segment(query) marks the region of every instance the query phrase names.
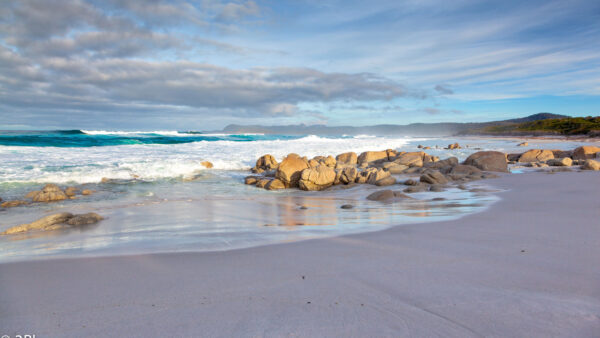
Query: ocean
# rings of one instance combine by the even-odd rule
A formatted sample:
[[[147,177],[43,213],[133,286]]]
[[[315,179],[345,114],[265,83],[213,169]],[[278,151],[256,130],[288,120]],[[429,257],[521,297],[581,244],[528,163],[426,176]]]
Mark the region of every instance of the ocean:
[[[17,224],[27,223],[51,213],[62,212],[82,213],[96,212],[107,218],[96,225],[76,229],[0,237],[0,261],[6,261],[79,256],[191,251],[227,250],[251,246],[382,229],[390,226],[447,219],[482,210],[497,199],[494,195],[452,188],[440,193],[425,192],[413,194],[414,200],[390,204],[367,201],[365,197],[380,187],[362,185],[348,189],[335,189],[319,192],[308,192],[291,189],[283,191],[269,191],[242,184],[258,157],[268,153],[280,160],[288,153],[297,153],[310,158],[319,155],[336,155],[343,152],[391,149],[417,152],[417,145],[430,146],[429,154],[443,158],[455,156],[462,160],[477,150],[492,149],[509,152],[518,150],[514,139],[456,138],[419,138],[398,136],[348,135],[329,137],[310,135],[213,134],[175,131],[104,131],[68,130],[64,131],[0,131],[0,197],[4,200],[22,199],[27,192],[40,189],[46,182],[92,190],[94,194],[71,200],[0,209],[0,231]],[[540,141],[539,147],[555,149],[573,149],[577,143]],[[457,150],[445,150],[444,146],[458,141],[464,148]],[[340,209],[342,203],[356,206],[348,211]],[[206,170],[202,163],[209,160],[215,167]],[[100,183],[103,178],[111,179],[110,183]],[[485,187],[483,180],[474,186]],[[445,201],[432,201],[437,196]],[[530,141],[531,147],[536,147],[535,141]]]

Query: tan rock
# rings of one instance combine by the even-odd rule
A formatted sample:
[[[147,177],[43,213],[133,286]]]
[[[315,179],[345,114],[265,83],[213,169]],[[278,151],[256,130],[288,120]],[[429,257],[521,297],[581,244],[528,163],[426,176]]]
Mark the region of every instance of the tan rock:
[[[528,146],[528,142],[522,142],[521,144],[520,142],[517,146],[521,147]]]
[[[568,157],[564,157],[566,158],[557,158],[548,160],[546,163],[551,166],[571,166],[573,163],[572,159]]]
[[[388,156],[387,151],[368,151],[360,154],[358,158],[358,163],[370,163],[376,161],[383,160],[387,160]]]
[[[207,161],[202,161],[204,162],[199,163],[203,166],[208,169],[213,168],[214,166],[211,162]]]
[[[457,149],[461,149],[460,145],[457,143],[453,143],[455,144],[449,144],[447,148],[446,149],[452,150]]]
[[[387,171],[383,169],[371,168],[370,168],[366,171],[367,173],[367,181],[366,183],[372,184],[376,184],[376,182],[388,177],[390,177],[391,174]]]
[[[262,179],[258,179],[258,181],[256,183],[256,187],[261,188],[265,188],[266,186],[272,179],[266,178],[260,178]]]
[[[374,183],[377,186],[387,186],[396,184],[396,178],[392,177],[393,176],[389,176],[379,180]]]
[[[277,168],[278,164],[278,163],[274,157],[270,154],[266,154],[257,159],[255,166],[255,168],[265,170],[272,170]]]
[[[1,204],[0,205],[3,208],[17,207],[18,206],[25,205],[29,204],[29,202],[21,200],[12,200],[10,201],[6,201]]]
[[[25,196],[25,198],[31,199],[41,192],[42,191],[32,191],[28,193]]]
[[[424,158],[428,162],[432,162],[432,158],[424,152],[408,152],[399,155],[394,161],[395,163],[412,167],[422,167],[424,162]]]
[[[244,183],[248,185],[255,185],[260,177],[256,176],[248,176],[244,178]]]
[[[582,170],[592,170],[596,171],[600,170],[600,162],[595,160],[587,159],[581,167]]]
[[[89,189],[85,189],[81,191],[81,194],[84,195],[90,195],[95,191],[93,191]]]
[[[312,159],[308,161],[308,164],[310,168],[314,168],[320,165],[320,162],[319,161],[315,159]]]
[[[309,168],[308,161],[299,157],[298,155],[294,154],[289,154],[279,165],[276,172],[275,177],[280,180],[284,183],[286,187],[298,187],[298,183],[300,179],[301,173],[303,170]]]
[[[335,158],[332,157],[334,156],[328,155],[323,162],[326,166],[334,168],[335,167],[336,167],[337,162]]]
[[[374,192],[366,197],[368,200],[375,201],[389,201],[395,199],[412,199],[411,197],[404,194],[398,191],[386,190],[382,190]]]
[[[341,168],[340,176],[339,181],[340,179],[340,183],[345,184],[354,183],[358,174],[358,170],[356,168],[352,167],[347,167],[342,169]]]
[[[67,187],[64,192],[68,197],[72,197],[76,195],[76,193],[80,190],[75,187]]]
[[[9,228],[9,229],[0,234],[5,235],[24,232],[35,230],[43,230],[53,225],[58,224],[64,223],[68,220],[74,216],[70,213],[60,213],[47,216],[28,224],[24,224]]]
[[[481,170],[487,171],[508,172],[506,154],[500,152],[494,151],[480,151],[471,155],[465,160],[464,164],[474,166]]]
[[[31,198],[36,202],[51,202],[64,200],[69,197],[57,186],[53,184],[48,184],[42,189],[43,190]]]
[[[284,184],[281,180],[277,179],[272,179],[274,180],[270,180],[265,186],[265,189],[268,190],[277,190],[284,189],[286,188]]]
[[[462,175],[481,174],[481,170],[476,167],[469,165],[457,165],[451,168],[450,172],[451,174],[460,175]]]
[[[519,157],[518,162],[541,162],[549,160],[554,158],[554,155],[552,151],[548,150],[532,149],[524,153]]]
[[[596,153],[600,152],[600,147],[592,146],[582,146],[577,148],[573,151],[572,158],[572,159],[577,160],[581,160],[592,159],[596,157]]]
[[[325,165],[319,165],[318,167],[305,169],[301,172],[301,176],[299,182],[299,188],[303,190],[311,191],[322,190],[333,185],[336,177],[336,173],[334,169]]]
[[[348,152],[346,153],[340,154],[336,156],[336,159],[337,163],[355,165],[357,164],[357,160],[358,158],[356,153],[352,152]]]

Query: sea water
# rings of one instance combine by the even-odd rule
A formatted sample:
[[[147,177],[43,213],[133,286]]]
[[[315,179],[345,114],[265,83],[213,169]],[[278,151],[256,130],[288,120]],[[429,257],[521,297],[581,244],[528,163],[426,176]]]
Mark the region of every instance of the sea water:
[[[363,185],[348,189],[336,188],[321,192],[306,192],[293,189],[282,191],[269,191],[242,184],[258,157],[270,153],[279,161],[287,154],[293,152],[310,158],[319,155],[335,155],[343,152],[391,149],[402,151],[416,151],[419,144],[432,147],[427,153],[443,158],[455,156],[462,160],[475,151],[489,149],[511,152],[516,150],[516,140],[472,138],[411,138],[399,136],[342,135],[337,137],[245,134],[239,135],[168,131],[139,132],[73,131],[20,131],[0,132],[0,197],[5,200],[20,199],[29,191],[39,190],[46,182],[93,190],[94,194],[60,202],[33,204],[28,206],[0,209],[0,230],[58,212],[84,213],[97,212],[106,218],[99,224],[75,229],[6,236],[0,237],[0,262],[29,259],[164,252],[223,250],[311,238],[377,230],[396,225],[448,219],[483,209],[496,199],[493,195],[451,188],[441,193],[424,192],[411,195],[414,199],[388,204],[368,201],[365,197],[379,187]],[[545,149],[573,149],[576,143],[540,141]],[[447,150],[442,147],[457,141],[464,147],[458,150]],[[215,166],[207,170],[202,164],[206,160]],[[352,204],[354,209],[339,209],[342,204]],[[101,183],[102,178],[112,179],[109,183]]]

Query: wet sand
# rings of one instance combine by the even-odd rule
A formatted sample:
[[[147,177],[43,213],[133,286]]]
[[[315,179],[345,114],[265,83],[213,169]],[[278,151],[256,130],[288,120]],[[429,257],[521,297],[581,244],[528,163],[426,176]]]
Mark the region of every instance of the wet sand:
[[[451,221],[400,226],[377,232],[219,252],[171,254],[53,260],[0,264],[0,334],[34,334],[42,336],[310,336],[520,336],[537,337],[560,336],[578,337],[595,336],[600,332],[600,192],[600,175],[596,172],[567,172],[555,174],[531,173],[505,176],[485,182],[508,191],[499,194],[502,200],[483,212]]]

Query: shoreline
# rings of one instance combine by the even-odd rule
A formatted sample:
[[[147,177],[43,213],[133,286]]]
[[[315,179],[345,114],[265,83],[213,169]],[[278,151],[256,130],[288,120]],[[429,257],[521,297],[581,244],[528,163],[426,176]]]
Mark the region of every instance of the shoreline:
[[[216,252],[154,254],[110,257],[54,259],[0,264],[0,281],[5,290],[0,295],[0,303],[12,312],[1,315],[0,324],[12,335],[22,332],[63,336],[132,334],[136,336],[163,334],[182,335],[197,332],[220,336],[261,335],[359,335],[376,332],[384,336],[402,334],[460,336],[496,335],[551,336],[591,336],[600,329],[600,274],[594,269],[600,248],[595,242],[600,236],[600,228],[592,221],[600,218],[597,207],[599,178],[595,172],[567,172],[554,174],[526,173],[487,180],[490,185],[507,190],[499,193],[501,198],[484,211],[448,221],[398,226],[379,231]]]

